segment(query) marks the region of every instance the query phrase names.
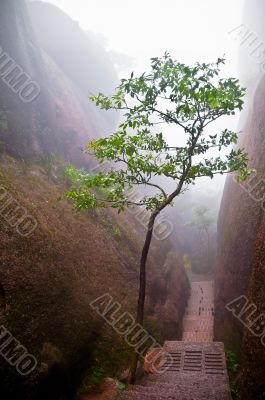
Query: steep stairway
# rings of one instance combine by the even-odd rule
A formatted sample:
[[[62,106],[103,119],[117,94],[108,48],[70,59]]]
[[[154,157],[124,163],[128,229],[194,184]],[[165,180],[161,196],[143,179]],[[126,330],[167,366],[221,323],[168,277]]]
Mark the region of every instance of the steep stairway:
[[[165,356],[165,362],[163,366],[163,372],[150,374],[141,383],[141,385],[130,385],[126,391],[122,392],[117,396],[117,400],[231,400],[223,343],[213,341],[213,332],[214,310],[213,302],[214,296],[214,287],[212,281],[191,282],[191,294],[184,318],[182,341],[166,341],[164,345]]]
[[[191,282],[191,294],[186,312],[183,323],[183,333],[182,340],[190,342],[192,341],[199,342],[212,342],[213,340],[214,309],[213,298],[214,300],[214,289],[212,281],[207,281],[203,282]]]

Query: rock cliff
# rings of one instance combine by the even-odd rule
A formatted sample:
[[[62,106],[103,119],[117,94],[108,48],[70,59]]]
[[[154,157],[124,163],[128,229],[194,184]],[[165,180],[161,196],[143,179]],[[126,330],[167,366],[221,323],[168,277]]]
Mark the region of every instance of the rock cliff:
[[[31,18],[24,0],[3,0],[1,4],[0,25],[0,112],[0,296],[0,322],[37,360],[37,368],[27,377],[20,376],[15,367],[0,357],[0,396],[6,399],[49,399],[71,399],[80,385],[85,389],[90,389],[106,374],[117,375],[129,362],[130,350],[122,338],[91,309],[90,302],[104,293],[110,293],[116,301],[120,302],[124,311],[135,313],[137,295],[139,254],[143,241],[145,229],[133,214],[118,216],[113,212],[74,214],[70,204],[57,201],[68,186],[63,173],[65,162],[90,167],[88,158],[82,156],[81,149],[89,139],[112,130],[116,122],[117,115],[106,116],[91,106],[86,98],[90,91],[99,90],[110,91],[116,84],[117,77],[105,51],[92,42],[71,19],[55,7],[37,2],[29,5]],[[170,264],[170,285],[163,270],[167,255],[172,249],[171,240],[153,240],[148,269],[148,291],[146,321],[147,330],[160,341],[171,337],[180,338],[182,318],[189,292],[189,285],[181,260],[182,249],[179,245],[180,257],[174,265]],[[29,226],[19,227],[14,222],[19,213],[26,211],[35,225],[31,236],[24,235]],[[8,76],[6,59],[22,75]],[[42,30],[52,22],[56,25],[50,29],[51,35],[44,38]],[[31,84],[36,94],[35,98],[22,87],[24,83]],[[71,34],[71,38],[61,34],[60,25]],[[51,155],[56,155],[56,162],[52,162]],[[157,296],[153,289],[155,284],[158,288]],[[4,203],[7,196],[11,204]],[[7,216],[13,211],[12,220]],[[18,207],[12,210],[12,204]]]
[[[258,319],[264,312],[265,287],[263,274],[265,266],[263,253],[265,236],[264,237],[265,163],[264,155],[265,149],[265,80],[260,71],[256,89],[254,88],[245,112],[247,116],[240,142],[240,146],[245,148],[249,155],[250,165],[255,171],[247,181],[240,185],[231,177],[227,178],[219,216],[218,231],[218,258],[216,278],[216,299],[215,336],[217,340],[224,340],[227,347],[236,352],[241,360],[241,371],[239,379],[239,389],[241,398],[261,399],[265,392],[264,381],[263,377],[265,356],[264,347],[261,342],[261,335],[253,335],[249,327],[255,320],[260,321],[260,332],[262,333],[263,321]],[[249,323],[240,321],[226,308],[226,304],[241,296],[246,296],[251,307],[256,310]],[[256,6],[261,5],[264,12],[263,4],[255,1]],[[250,1],[246,8],[250,11]],[[258,13],[251,1],[251,6]],[[251,23],[250,13],[248,17]]]

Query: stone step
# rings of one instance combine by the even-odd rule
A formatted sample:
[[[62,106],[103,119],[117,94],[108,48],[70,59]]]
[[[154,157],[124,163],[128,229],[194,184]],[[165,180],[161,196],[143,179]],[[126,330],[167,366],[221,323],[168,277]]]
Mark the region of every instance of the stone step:
[[[214,320],[213,315],[214,308],[213,303],[213,282],[192,282],[191,289],[191,293],[183,323],[183,341],[166,341],[164,345],[164,351],[168,355],[160,373],[154,373],[149,375],[143,379],[140,385],[129,386],[126,391],[120,392],[115,400],[227,400],[231,400],[223,343],[217,342],[213,342],[213,324]]]
[[[189,389],[196,390],[200,388],[209,387],[209,385],[214,385],[215,390],[223,389],[226,383],[225,381],[220,382],[220,381],[216,382],[216,380],[212,380],[211,378],[207,378],[209,379],[199,381],[195,380],[193,381],[189,379],[168,383],[162,383],[146,382],[141,385],[132,385],[128,386],[127,391],[131,391],[151,393],[158,390],[158,389],[162,392],[166,391],[171,392],[177,392],[181,389]]]
[[[178,391],[169,389],[165,387],[161,391],[161,388],[153,388],[152,392],[144,391],[146,390],[136,391],[125,391],[119,394],[116,398],[116,400],[174,400],[231,400],[231,397],[229,393],[224,387],[214,388],[211,386],[206,387],[193,389],[194,388],[186,387],[178,388]]]
[[[213,337],[213,334],[204,332],[185,332],[183,335],[182,340],[185,342],[197,342],[195,341],[203,342],[207,342],[212,341]]]
[[[206,376],[210,378],[204,381],[205,385],[210,379],[215,385],[228,385],[226,374],[221,374],[217,373],[213,374],[208,373],[203,376],[201,372],[195,371],[186,371],[181,375],[181,379],[177,376],[173,374],[152,375],[147,378],[149,379],[145,381],[143,385],[146,386],[151,386],[155,384],[162,385],[189,385],[196,386],[196,382],[198,382],[202,377]]]

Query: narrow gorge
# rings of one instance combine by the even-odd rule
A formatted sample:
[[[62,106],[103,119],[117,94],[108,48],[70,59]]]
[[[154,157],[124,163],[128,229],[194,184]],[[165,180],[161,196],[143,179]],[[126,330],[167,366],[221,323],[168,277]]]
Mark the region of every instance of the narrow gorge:
[[[130,5],[120,1],[44,0],[0,0],[0,399],[13,400],[265,400],[264,362],[265,358],[265,216],[265,31],[263,21],[265,9],[263,0],[240,0],[219,2],[170,0],[165,4],[136,1]]]

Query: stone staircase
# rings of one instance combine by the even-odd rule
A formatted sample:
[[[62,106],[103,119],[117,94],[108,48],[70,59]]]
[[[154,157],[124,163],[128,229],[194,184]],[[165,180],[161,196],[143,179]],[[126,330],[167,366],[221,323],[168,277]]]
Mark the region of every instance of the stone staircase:
[[[214,309],[214,289],[212,281],[207,281],[203,282],[191,282],[191,294],[184,319],[183,324],[183,336],[181,340],[191,342],[191,341],[198,342],[212,342],[213,340]]]
[[[203,282],[191,282],[191,294],[184,319],[183,328],[183,336],[182,341],[167,341],[164,345],[164,349],[167,356],[164,361],[163,368],[163,372],[150,374],[146,378],[142,380],[141,385],[131,385],[117,396],[115,400],[140,400],[144,399],[149,400],[231,400],[228,377],[226,367],[223,343],[217,342],[213,342],[213,328],[214,310],[213,301],[214,289],[212,280]]]

